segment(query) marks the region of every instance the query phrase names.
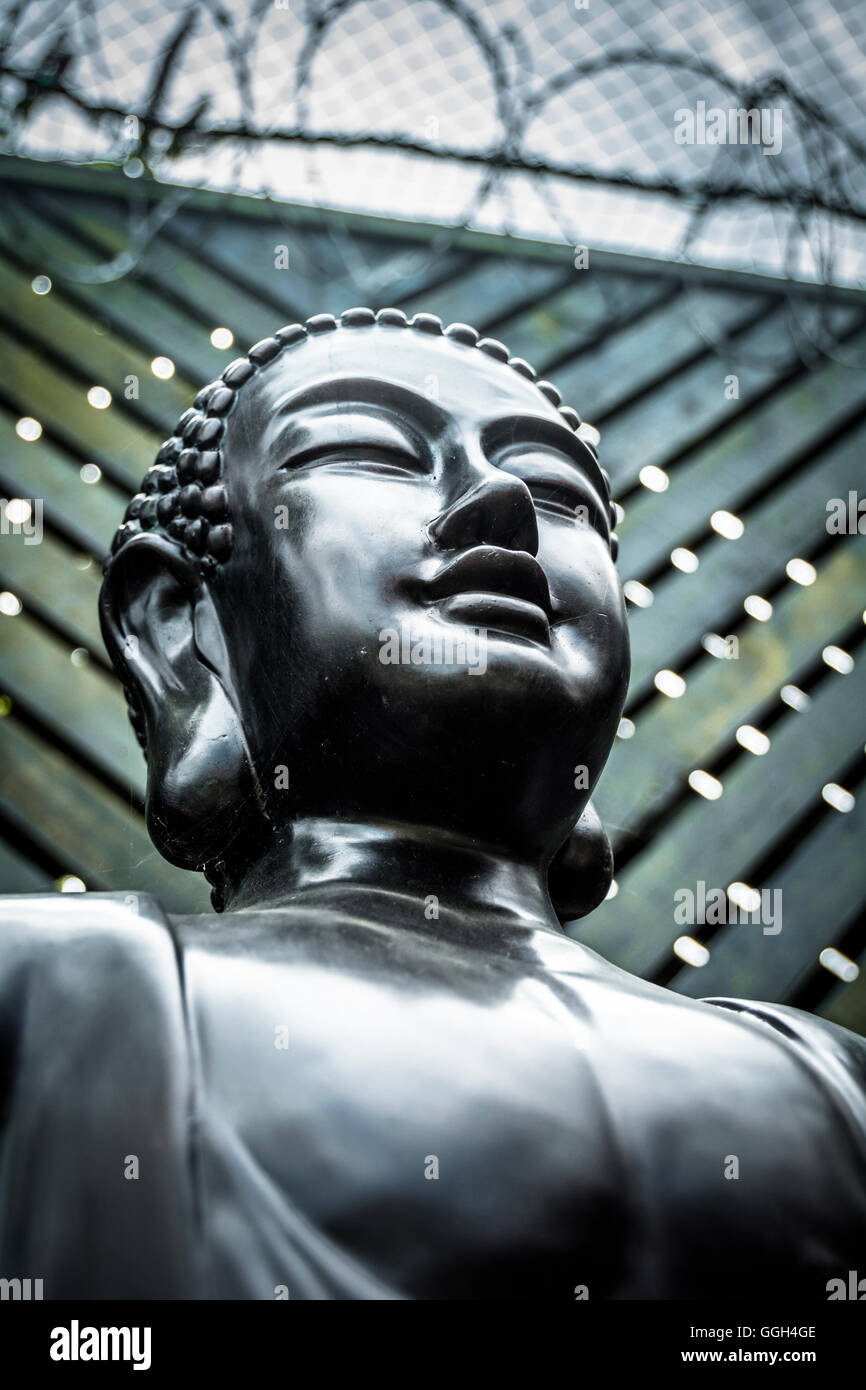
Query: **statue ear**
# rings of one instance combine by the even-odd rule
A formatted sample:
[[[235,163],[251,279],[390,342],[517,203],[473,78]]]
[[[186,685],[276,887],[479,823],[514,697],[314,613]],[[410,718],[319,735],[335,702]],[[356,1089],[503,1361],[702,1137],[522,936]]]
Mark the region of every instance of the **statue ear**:
[[[565,923],[588,915],[605,899],[613,877],[613,853],[605,831],[597,813],[590,802],[551,863],[548,881],[551,898],[560,922]]]
[[[146,812],[149,833],[160,853],[179,867],[199,869],[220,859],[252,815],[258,822],[262,802],[238,710],[222,629],[207,586],[192,563],[165,537],[144,533],[129,540],[110,562],[100,597],[100,617],[104,640],[144,737],[148,767]]]

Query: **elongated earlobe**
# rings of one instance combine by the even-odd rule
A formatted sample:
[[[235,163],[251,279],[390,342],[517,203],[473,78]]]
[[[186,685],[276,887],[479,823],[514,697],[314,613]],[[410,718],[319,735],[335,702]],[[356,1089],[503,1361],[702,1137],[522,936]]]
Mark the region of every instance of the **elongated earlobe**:
[[[551,863],[548,881],[551,898],[560,922],[565,923],[588,915],[605,899],[613,877],[613,855],[608,838],[598,815],[590,802]]]
[[[105,643],[136,713],[147,755],[148,773],[146,813],[149,833],[163,857],[182,868],[201,869],[224,858],[236,837],[262,820],[262,803],[235,698],[221,626],[206,584],[190,561],[165,538],[145,534],[127,543],[110,564],[101,593],[100,614]]]

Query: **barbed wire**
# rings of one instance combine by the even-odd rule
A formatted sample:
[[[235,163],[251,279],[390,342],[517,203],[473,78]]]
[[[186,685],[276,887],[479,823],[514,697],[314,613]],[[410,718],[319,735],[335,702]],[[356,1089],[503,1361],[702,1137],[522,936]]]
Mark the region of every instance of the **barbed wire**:
[[[254,157],[259,150],[303,152],[303,200],[331,207],[328,238],[356,280],[381,273],[339,222],[348,159],[357,185],[383,165],[357,161],[399,155],[420,170],[418,181],[458,179],[449,212],[426,245],[401,256],[392,271],[407,279],[447,256],[464,229],[481,225],[494,204],[502,231],[525,235],[526,189],[533,189],[552,233],[569,246],[594,243],[601,196],[639,227],[679,217],[682,230],[666,258],[676,263],[697,259],[710,232],[733,218],[732,248],[751,226],[755,241],[775,238],[779,273],[795,277],[810,260],[814,277],[828,286],[836,279],[840,243],[866,229],[866,128],[853,95],[862,54],[843,23],[826,32],[794,11],[777,46],[752,14],[745,20],[734,0],[723,10],[694,3],[669,24],[661,6],[628,4],[591,17],[588,0],[575,4],[504,0],[311,0],[254,0],[228,8],[221,0],[152,0],[134,14],[116,0],[13,0],[0,23],[0,136],[7,152],[44,156],[54,137],[57,158],[95,157],[139,177],[192,185],[191,168],[206,185],[211,161],[226,153],[219,183],[271,198],[275,221],[293,188],[279,187]],[[735,111],[783,110],[787,146],[768,159],[766,147],[707,143],[700,155],[673,140],[669,113],[701,102],[729,102]],[[69,278],[99,283],[130,273],[187,195],[180,188],[144,215],[131,191],[128,246],[102,265],[63,267]],[[834,351],[835,336],[826,313],[812,308],[788,314],[793,342],[807,355]],[[431,93],[431,128],[420,136],[399,105],[406,71]],[[401,161],[392,188],[382,188],[383,211],[402,218],[408,168]],[[728,65],[706,50],[709,14],[717,26],[732,15],[723,45]],[[594,137],[578,159],[569,116]],[[370,106],[371,89],[385,97],[386,117]],[[340,121],[322,120],[321,110],[337,104]],[[439,137],[440,123],[450,124],[451,138]],[[836,102],[821,98],[838,83]],[[340,152],[336,174],[328,153]],[[470,116],[481,130],[471,139]]]

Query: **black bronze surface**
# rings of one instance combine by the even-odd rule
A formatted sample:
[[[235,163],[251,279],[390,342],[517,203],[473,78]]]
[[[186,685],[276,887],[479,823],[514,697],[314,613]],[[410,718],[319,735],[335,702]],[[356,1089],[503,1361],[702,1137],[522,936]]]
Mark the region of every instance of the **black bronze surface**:
[[[147,824],[158,849],[175,864],[206,870],[220,915],[170,919],[144,895],[4,899],[0,938],[4,1113],[0,1155],[0,1274],[43,1277],[46,1296],[308,1298],[744,1298],[757,1293],[825,1299],[827,1283],[863,1263],[866,1228],[866,1044],[839,1027],[782,1006],[688,999],[629,976],[564,934],[560,926],[597,906],[611,881],[610,849],[589,800],[615,736],[629,676],[627,625],[614,565],[607,479],[556,391],[499,344],[429,316],[359,310],[281,329],[199,394],[131,503],[105,572],[102,626],[148,760]]]

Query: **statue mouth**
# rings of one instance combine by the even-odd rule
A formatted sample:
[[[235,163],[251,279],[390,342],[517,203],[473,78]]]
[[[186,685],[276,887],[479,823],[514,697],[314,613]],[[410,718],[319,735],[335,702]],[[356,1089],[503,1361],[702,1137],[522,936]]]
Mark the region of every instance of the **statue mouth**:
[[[480,545],[462,554],[448,565],[426,586],[429,594],[435,600],[473,591],[516,598],[535,605],[543,611],[549,620],[552,616],[552,602],[546,576],[539,562],[526,551],[515,551],[489,545]]]
[[[539,562],[526,551],[513,551],[483,544],[466,552],[446,566],[425,588],[427,596],[442,603],[440,611],[449,618],[549,643],[552,602],[546,576]]]

